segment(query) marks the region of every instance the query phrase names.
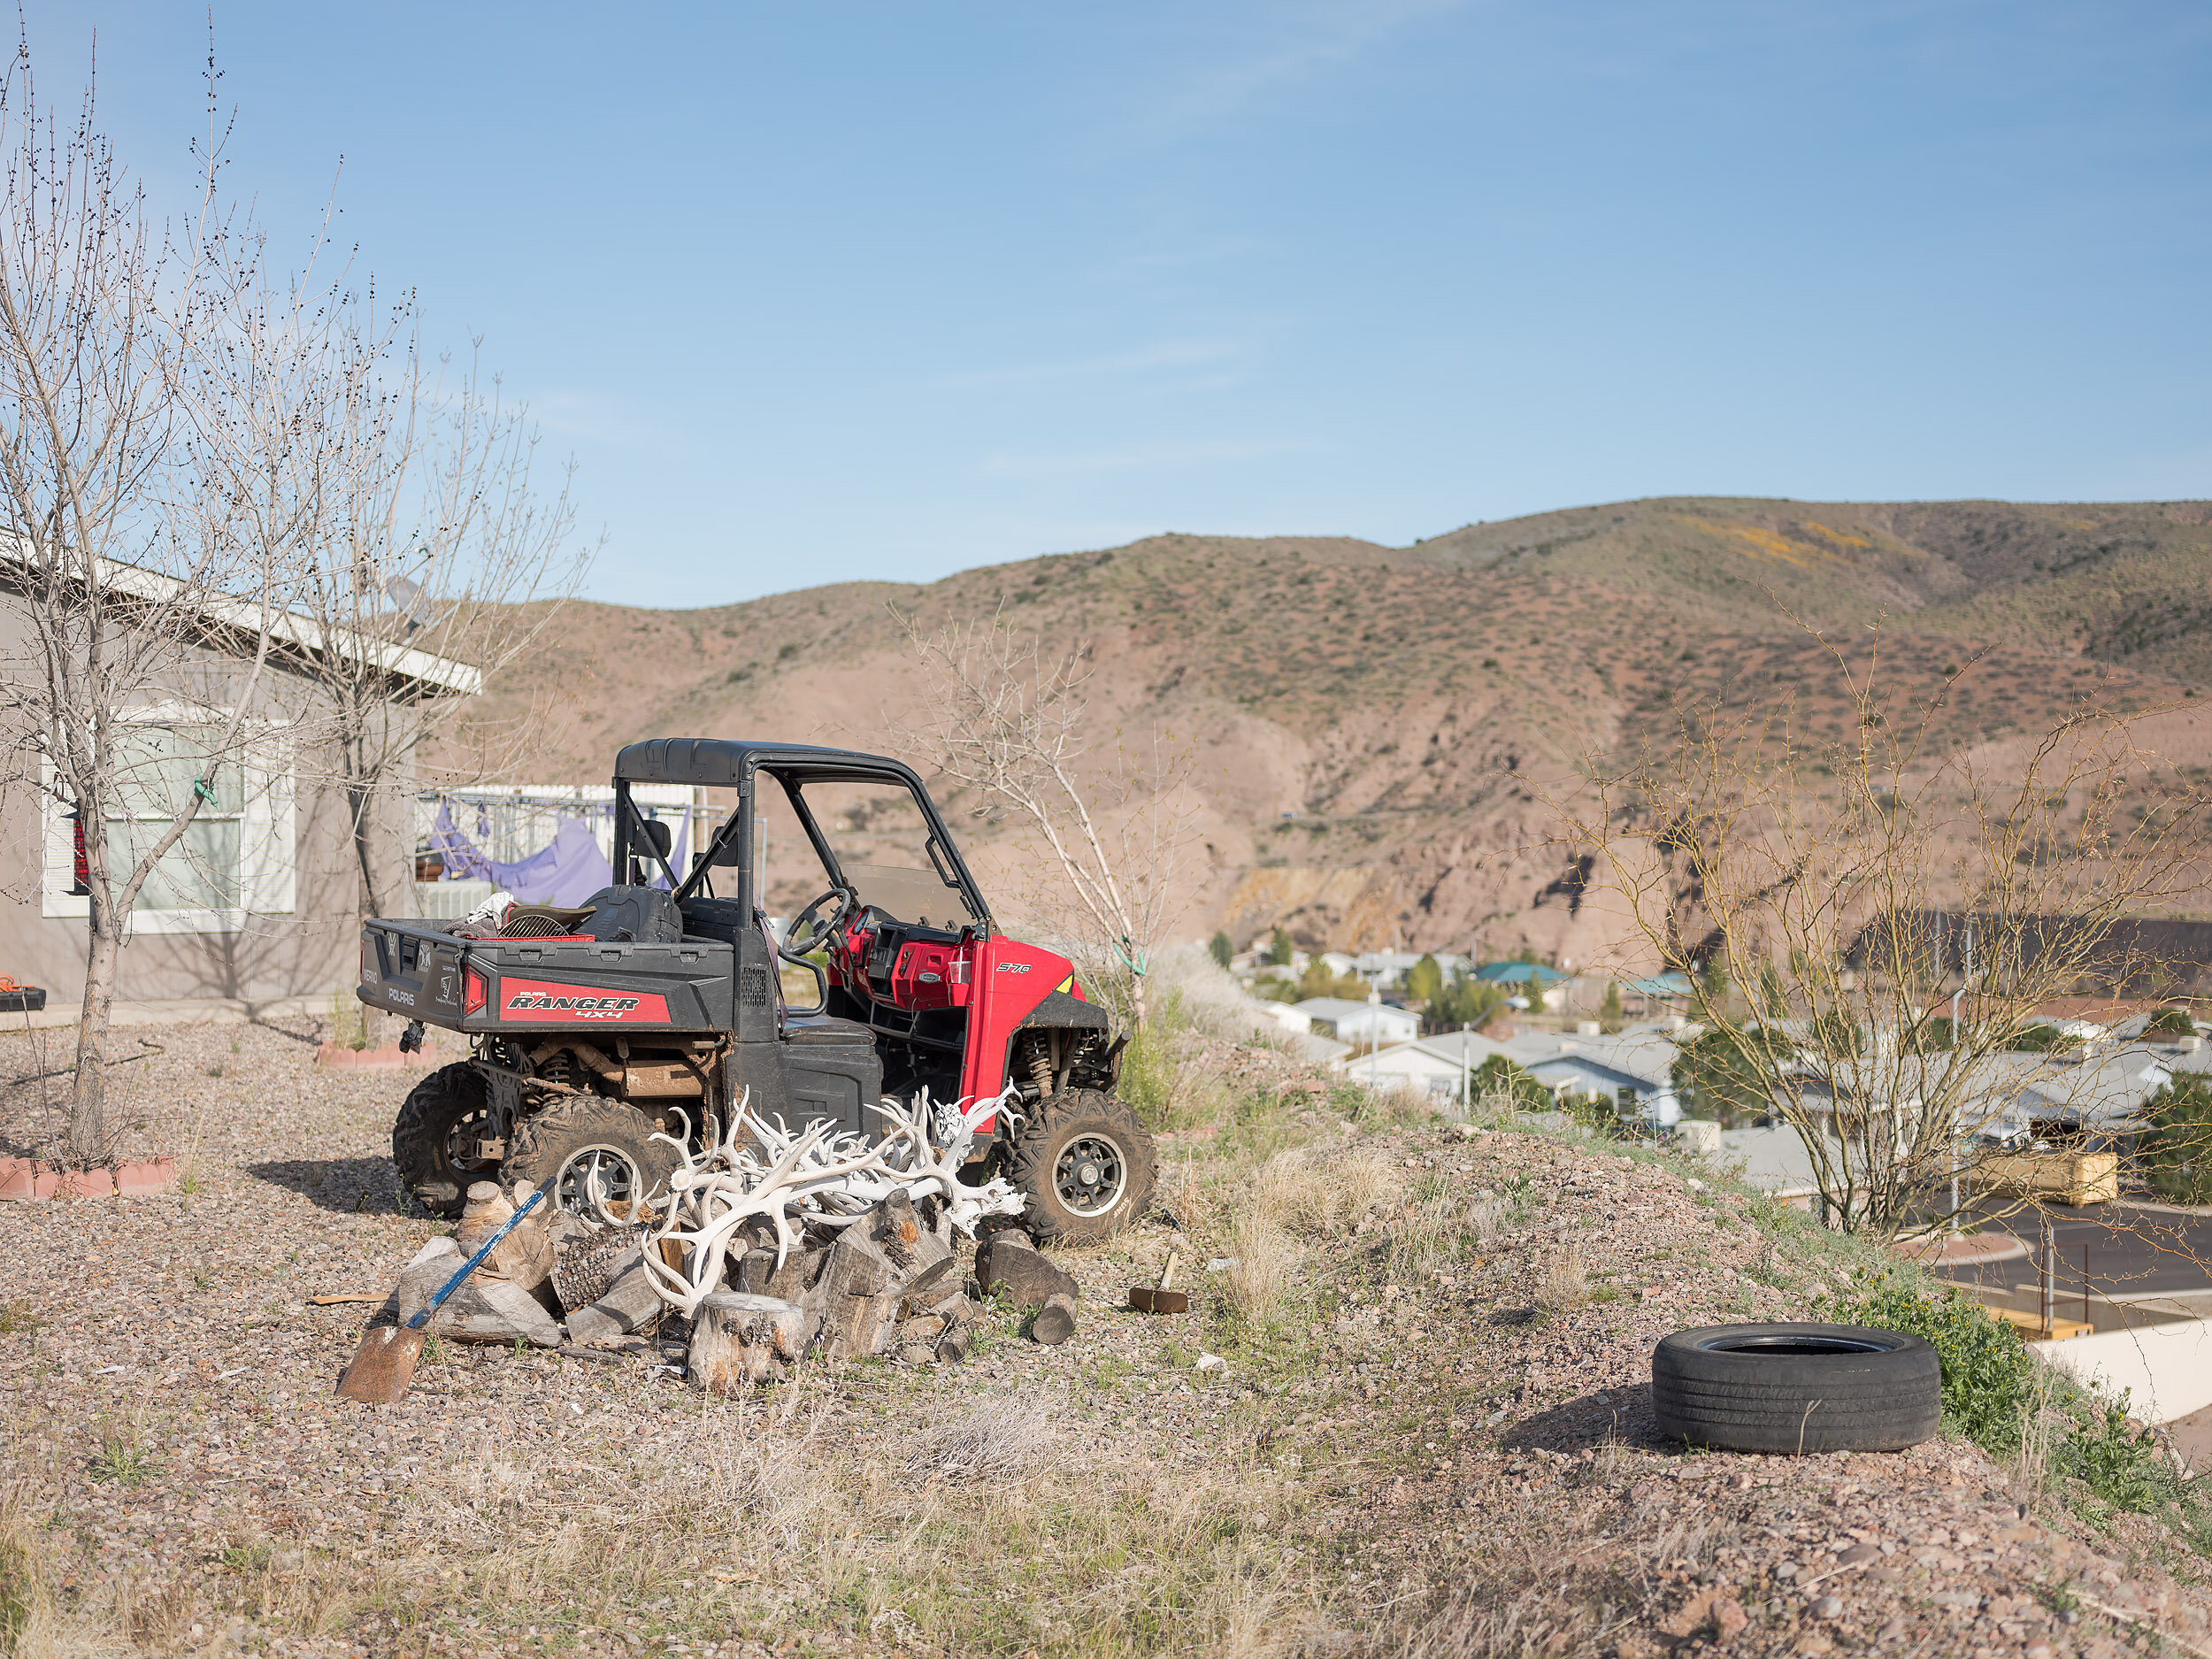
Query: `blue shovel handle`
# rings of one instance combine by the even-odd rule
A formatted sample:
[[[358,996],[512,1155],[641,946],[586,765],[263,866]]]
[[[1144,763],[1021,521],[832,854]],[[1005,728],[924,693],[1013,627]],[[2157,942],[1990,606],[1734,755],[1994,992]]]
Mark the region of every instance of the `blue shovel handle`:
[[[452,1294],[544,1195],[541,1189],[533,1193],[463,1266],[440,1289],[426,1307],[407,1321],[406,1329],[421,1329]]]

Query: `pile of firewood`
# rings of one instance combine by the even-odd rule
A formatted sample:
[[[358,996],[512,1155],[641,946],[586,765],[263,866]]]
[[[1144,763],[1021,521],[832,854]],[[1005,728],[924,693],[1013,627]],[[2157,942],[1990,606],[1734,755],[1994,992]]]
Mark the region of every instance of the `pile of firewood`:
[[[463,1340],[613,1348],[634,1333],[688,1323],[690,1381],[722,1393],[778,1379],[802,1357],[887,1356],[918,1364],[964,1359],[976,1311],[956,1263],[956,1240],[987,1217],[1018,1216],[1024,1198],[1003,1179],[972,1187],[958,1179],[979,1124],[1011,1106],[1007,1099],[937,1107],[923,1097],[875,1107],[887,1130],[876,1143],[818,1124],[797,1133],[752,1115],[744,1101],[701,1151],[670,1138],[682,1156],[664,1197],[640,1224],[591,1223],[546,1206],[522,1219],[435,1317],[433,1328]],[[1062,1341],[1073,1331],[1074,1282],[1011,1229],[994,1233],[977,1252],[978,1281],[1036,1313],[1032,1333],[1042,1342]],[[402,1275],[400,1317],[420,1309],[467,1256],[511,1216],[520,1199],[486,1181],[470,1188],[466,1210],[453,1239],[435,1239]]]

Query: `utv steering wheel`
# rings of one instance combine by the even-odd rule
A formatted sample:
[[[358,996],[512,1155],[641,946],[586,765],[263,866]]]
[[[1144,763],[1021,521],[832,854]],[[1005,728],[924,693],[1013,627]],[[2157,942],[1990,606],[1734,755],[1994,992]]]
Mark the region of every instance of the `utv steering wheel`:
[[[776,948],[778,956],[795,964],[803,964],[810,954],[842,932],[849,918],[859,906],[858,894],[847,887],[833,887],[816,898],[794,918]],[[833,901],[838,901],[838,909],[832,914],[818,917],[817,912]]]

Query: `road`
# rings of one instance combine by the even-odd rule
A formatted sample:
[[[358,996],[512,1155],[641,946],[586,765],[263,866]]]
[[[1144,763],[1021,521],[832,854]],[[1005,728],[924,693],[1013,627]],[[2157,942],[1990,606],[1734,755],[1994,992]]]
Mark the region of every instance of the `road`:
[[[2169,1214],[2126,1204],[2112,1204],[2079,1212],[2053,1211],[2053,1231],[2059,1257],[2057,1310],[2062,1317],[2078,1317],[2085,1249],[2088,1283],[2092,1297],[2131,1301],[2162,1293],[2212,1291],[2212,1216]],[[2016,1235],[2029,1247],[2031,1255],[1982,1265],[1946,1270],[1943,1276],[1956,1282],[2032,1290],[2037,1285],[2038,1218],[2031,1213],[1983,1224]]]

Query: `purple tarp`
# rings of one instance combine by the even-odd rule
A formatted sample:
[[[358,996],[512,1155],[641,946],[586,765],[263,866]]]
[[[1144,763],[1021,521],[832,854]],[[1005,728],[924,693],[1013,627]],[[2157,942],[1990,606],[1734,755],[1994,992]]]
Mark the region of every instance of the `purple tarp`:
[[[441,806],[430,840],[432,850],[440,857],[449,878],[488,879],[519,902],[575,908],[613,881],[611,869],[583,818],[561,818],[552,842],[529,857],[510,864],[489,860],[457,829],[449,806]]]

